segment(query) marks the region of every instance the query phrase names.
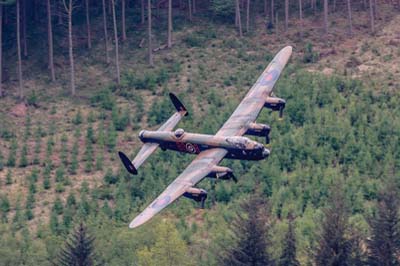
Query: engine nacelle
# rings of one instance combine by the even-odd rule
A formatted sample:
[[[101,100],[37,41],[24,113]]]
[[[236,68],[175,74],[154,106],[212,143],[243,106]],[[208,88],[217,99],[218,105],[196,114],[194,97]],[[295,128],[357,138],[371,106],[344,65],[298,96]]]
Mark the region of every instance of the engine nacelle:
[[[269,141],[269,135],[271,128],[270,126],[266,124],[250,123],[248,127],[248,129],[245,134],[248,135],[257,136],[266,137],[266,142],[268,145]]]
[[[236,182],[237,182],[237,180],[233,173],[233,170],[227,167],[218,166],[214,166],[212,170],[207,176],[208,177],[217,179],[228,180],[232,179],[233,180]]]
[[[268,96],[265,101],[264,107],[268,108],[274,111],[279,111],[279,117],[282,118],[284,109],[286,104],[286,101],[283,99],[273,96]]]
[[[197,202],[201,202],[201,208],[204,208],[204,203],[206,199],[208,194],[206,190],[192,187],[188,189],[187,190],[183,195],[183,196],[193,200]]]

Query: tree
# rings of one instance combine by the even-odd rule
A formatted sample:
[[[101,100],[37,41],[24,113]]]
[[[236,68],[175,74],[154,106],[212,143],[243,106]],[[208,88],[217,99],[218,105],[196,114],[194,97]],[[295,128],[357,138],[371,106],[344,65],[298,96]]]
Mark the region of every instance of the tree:
[[[328,33],[328,0],[324,0],[324,30],[325,34]]]
[[[285,31],[289,30],[288,29],[288,25],[289,13],[289,0],[285,0]]]
[[[375,31],[375,22],[374,13],[373,0],[369,0],[369,8],[370,20],[370,24],[372,33],[376,32]]]
[[[296,258],[296,238],[294,228],[294,222],[292,218],[289,218],[289,223],[288,230],[285,236],[283,252],[282,252],[279,263],[280,266],[299,266],[300,264],[298,260]]]
[[[109,63],[108,43],[108,38],[107,21],[106,4],[106,0],[102,0],[102,6],[103,22],[104,38],[105,46],[106,62]]]
[[[299,18],[300,32],[300,36],[303,37],[303,30],[304,32],[303,25],[303,9],[302,0],[297,1],[299,2]]]
[[[3,20],[3,5],[4,4],[0,3],[0,99],[3,95],[2,73],[3,69],[2,64],[3,55],[2,57],[2,46],[3,40],[2,42]]]
[[[161,222],[155,229],[156,236],[155,244],[149,247],[145,247],[138,251],[138,257],[139,265],[161,265],[170,266],[179,265],[183,266],[187,265],[191,265],[190,260],[188,256],[188,250],[187,246],[183,240],[180,236],[178,231],[175,226],[171,223],[167,222]]]
[[[89,0],[85,0],[85,4],[86,18],[87,35],[87,43],[89,50],[91,47],[91,35],[90,18],[90,13],[89,4]]]
[[[121,17],[122,23],[122,41],[125,41],[127,39],[126,34],[126,21],[125,14],[126,12],[125,3],[126,5],[125,0],[121,0],[122,9],[121,13],[122,11],[122,19]]]
[[[349,23],[349,34],[351,38],[352,36],[352,13],[351,4],[351,0],[346,0],[347,2],[348,19]]]
[[[68,35],[69,51],[70,71],[70,83],[71,93],[74,97],[76,88],[75,87],[75,75],[74,60],[73,47],[72,26],[72,16],[74,7],[73,2],[75,0],[63,0],[64,7],[68,17]]]
[[[270,226],[270,220],[267,213],[268,207],[267,203],[261,196],[256,194],[242,204],[240,213],[238,213],[230,225],[230,230],[233,236],[235,244],[231,246],[221,246],[222,252],[219,253],[219,257],[220,265],[246,265],[263,266],[271,264],[271,259],[267,251],[269,241],[268,238],[268,233]]]
[[[326,207],[323,210],[324,217],[321,226],[321,231],[318,237],[318,242],[315,257],[315,262],[317,266],[344,266],[351,265],[352,240],[348,238],[349,233],[348,216],[348,208],[344,198],[343,187],[339,184],[335,184],[330,194],[328,201],[331,204]]]
[[[118,36],[117,25],[115,7],[115,0],[111,0],[112,8],[113,24],[114,32],[115,50],[115,57],[117,80],[117,84],[120,84],[120,77],[119,58],[119,45]]]
[[[90,266],[95,265],[95,257],[94,242],[95,238],[88,233],[86,226],[82,223],[80,223],[79,227],[73,231],[67,240],[64,247],[61,249],[59,254],[57,258],[57,265],[68,266],[74,265],[85,266]]]
[[[240,7],[239,0],[234,0],[236,1],[235,10],[236,14],[235,17],[236,17],[235,21],[237,21],[237,25],[239,30],[239,36],[241,37],[243,36],[242,31],[241,17],[240,12]]]
[[[172,0],[168,0],[168,40],[167,44],[168,48],[171,48],[172,46]]]
[[[16,29],[17,33],[16,32],[17,38],[17,47],[18,67],[18,73],[19,91],[19,98],[22,99],[24,95],[23,90],[22,70],[22,66],[21,47],[21,34],[20,7],[20,1],[22,0],[16,0],[16,18],[17,22],[16,23],[17,25]]]
[[[246,3],[247,3],[246,14],[246,29],[247,33],[249,31],[250,17],[250,0],[247,0]]]
[[[53,53],[54,55],[53,48],[53,37],[52,26],[52,22],[51,5],[50,0],[47,0],[46,2],[47,14],[47,19],[48,25],[47,29],[48,33],[48,61],[49,59],[48,66],[49,68],[52,81],[55,81],[55,77],[54,60]]]
[[[148,12],[148,55],[149,65],[152,66],[154,65],[152,51],[152,40],[151,42],[152,34],[152,26],[151,9],[151,0],[148,0],[148,8],[147,6]]]
[[[376,216],[370,220],[370,224],[372,231],[371,239],[368,243],[370,253],[369,256],[369,265],[373,266],[378,265],[391,266],[400,265],[400,260],[399,256],[400,252],[400,215],[398,207],[399,201],[399,194],[394,183],[391,185],[386,185],[385,189],[381,191]]]

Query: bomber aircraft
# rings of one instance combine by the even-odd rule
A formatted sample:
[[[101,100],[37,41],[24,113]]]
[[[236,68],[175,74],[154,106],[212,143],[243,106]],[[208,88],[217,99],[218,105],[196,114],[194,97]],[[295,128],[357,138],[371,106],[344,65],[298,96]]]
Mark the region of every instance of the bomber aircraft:
[[[287,46],[280,51],[264,71],[231,116],[215,135],[210,135],[185,132],[183,129],[172,130],[183,117],[188,115],[188,111],[175,95],[171,93],[169,95],[176,111],[157,131],[142,130],[139,134],[139,138],[144,144],[132,162],[123,152],[119,152],[119,156],[129,173],[136,175],[137,170],[152,153],[159,147],[163,150],[172,150],[185,153],[196,154],[198,155],[181,174],[141,213],[130,223],[129,227],[134,228],[140,226],[181,196],[189,198],[201,203],[203,208],[207,194],[206,190],[193,187],[205,177],[227,180],[232,179],[237,180],[230,168],[217,165],[225,158],[244,160],[262,160],[269,156],[270,152],[264,145],[242,135],[262,136],[266,138],[266,142],[269,143],[270,126],[255,122],[261,110],[265,107],[279,112],[279,116],[282,117],[286,102],[272,93],[274,85],[278,79],[292,52],[292,46]]]

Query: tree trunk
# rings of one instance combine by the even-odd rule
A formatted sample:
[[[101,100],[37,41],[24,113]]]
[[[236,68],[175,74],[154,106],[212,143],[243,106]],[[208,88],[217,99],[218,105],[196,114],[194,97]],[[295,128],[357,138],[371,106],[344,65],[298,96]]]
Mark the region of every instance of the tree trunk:
[[[125,41],[127,39],[126,34],[126,21],[125,14],[126,10],[125,5],[125,0],[123,0],[121,1],[122,9],[122,19],[121,17],[122,21],[122,40]]]
[[[377,1],[377,0],[374,0],[374,18],[377,19],[378,19],[378,13],[377,6],[378,8]]]
[[[239,34],[240,38],[243,36],[242,31],[241,17],[240,12],[240,7],[239,0],[236,0],[236,13],[237,19],[239,30]]]
[[[370,20],[371,30],[373,34],[375,31],[375,24],[374,17],[373,4],[373,0],[369,0],[370,16]]]
[[[324,31],[326,35],[328,32],[328,0],[324,0]]]
[[[266,18],[268,14],[267,5],[267,0],[264,0],[264,15]]]
[[[167,45],[169,49],[172,45],[172,0],[168,0],[168,43]]]
[[[249,32],[250,16],[250,0],[247,0],[247,4],[246,15],[246,31]]]
[[[303,16],[302,5],[303,7],[302,3],[302,0],[299,0],[299,16],[300,32],[300,36],[303,37]]]
[[[188,4],[189,14],[189,21],[192,21],[192,0],[188,0]]]
[[[17,46],[18,66],[18,71],[19,91],[19,97],[22,99],[24,95],[23,94],[23,90],[22,71],[22,67],[21,48],[21,38],[20,33],[21,29],[20,20],[20,0],[16,0],[16,13],[17,27],[16,32],[17,30],[16,36],[17,34]]]
[[[68,31],[69,51],[70,71],[70,82],[71,92],[72,96],[74,96],[76,91],[75,84],[75,74],[74,63],[73,48],[72,29],[72,18],[73,8],[72,1],[74,0],[69,0],[68,7],[65,5],[67,10],[68,20]]]
[[[285,31],[289,30],[288,29],[288,25],[289,9],[289,0],[285,0]]]
[[[275,11],[274,10],[275,3],[274,5],[274,0],[271,0],[270,15],[270,23],[272,27],[274,24],[275,19],[274,16],[275,12],[274,14]]]
[[[2,45],[2,37],[3,19],[3,7],[0,3],[0,97],[4,96],[3,95],[2,78]]]
[[[115,50],[115,58],[117,77],[117,84],[120,84],[120,78],[119,59],[119,43],[118,38],[117,25],[115,7],[115,1],[113,0],[111,0],[112,6],[113,25],[114,31]]]
[[[58,18],[58,23],[59,25],[63,24],[63,20],[62,16],[63,12],[62,9],[62,5],[60,1],[56,1],[57,5],[57,9],[55,10],[57,10]]]
[[[107,21],[106,4],[106,0],[102,0],[103,18],[104,34],[105,48],[106,58],[106,62],[109,63],[110,59],[109,60],[108,43],[108,38]]]
[[[90,21],[89,4],[89,0],[85,0],[86,10],[86,17],[87,33],[87,42],[88,42],[87,44],[89,49],[91,49],[91,34]]]
[[[351,4],[351,0],[347,0],[347,6],[348,14],[349,30],[349,34],[351,38],[352,36],[352,15]]]
[[[23,51],[24,57],[27,57],[28,55],[27,44],[27,40],[26,19],[26,8],[27,2],[28,1],[24,0],[22,2],[21,9],[22,7],[22,32],[23,40],[22,38],[23,44]]]
[[[193,2],[192,6],[193,4],[193,14],[197,13],[196,2],[196,0],[192,0]]]
[[[148,36],[148,58],[150,66],[154,66],[153,60],[152,49],[152,43],[151,39],[152,31],[152,26],[151,9],[151,0],[148,0]]]
[[[141,0],[141,24],[144,24],[145,20],[145,13],[144,15],[145,11],[144,4],[144,0]]]
[[[47,0],[47,6],[48,34],[48,54],[49,60],[48,65],[50,72],[52,82],[53,81],[55,81],[55,72],[54,68],[53,51],[53,39],[52,26],[52,22],[51,5],[50,0]]]

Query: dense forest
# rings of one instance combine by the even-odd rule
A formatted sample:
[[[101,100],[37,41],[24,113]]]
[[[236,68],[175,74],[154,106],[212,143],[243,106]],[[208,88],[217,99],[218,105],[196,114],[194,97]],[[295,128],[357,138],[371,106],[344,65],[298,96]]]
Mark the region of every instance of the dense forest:
[[[400,265],[400,247],[399,180],[400,160],[400,31],[400,1],[360,0],[284,0],[135,1],[131,0],[0,0],[0,265],[76,265],[78,260],[83,265]],[[133,158],[141,145],[137,135],[141,128],[155,129],[173,113],[174,109],[167,96],[170,91],[176,93],[189,109],[190,116],[184,118],[179,126],[190,132],[214,134],[230,115],[275,54],[286,45],[294,46],[293,56],[275,87],[275,93],[287,101],[284,119],[280,120],[277,113],[264,110],[256,121],[271,124],[270,158],[259,162],[224,160],[221,164],[233,169],[238,182],[206,179],[197,185],[209,192],[204,210],[195,202],[182,197],[148,223],[134,230],[128,229],[128,223],[173,181],[194,157],[170,151],[156,151],[141,168],[138,176],[130,176],[119,162],[117,150],[125,150]]]

